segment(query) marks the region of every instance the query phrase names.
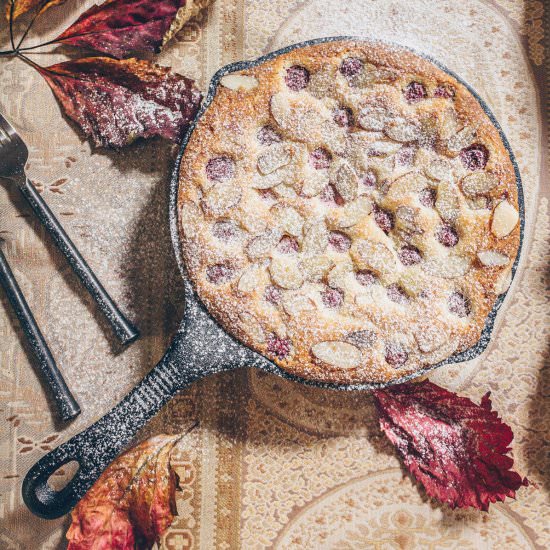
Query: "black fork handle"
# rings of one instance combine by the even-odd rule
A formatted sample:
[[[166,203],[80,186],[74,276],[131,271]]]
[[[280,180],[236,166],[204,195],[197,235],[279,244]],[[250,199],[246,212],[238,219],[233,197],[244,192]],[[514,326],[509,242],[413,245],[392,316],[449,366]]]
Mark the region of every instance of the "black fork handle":
[[[25,334],[28,342],[38,362],[38,366],[51,390],[51,394],[55,401],[62,419],[67,420],[72,419],[80,413],[80,408],[74,397],[70,391],[60,371],[38,326],[3,252],[0,249],[0,283],[3,287]]]
[[[114,408],[95,423],[46,455],[31,468],[23,481],[22,492],[24,502],[35,515],[48,519],[55,519],[69,512],[99,477],[103,471],[146,423],[180,390],[188,386],[197,380],[215,372],[219,372],[220,368],[199,366],[188,362],[190,358],[186,357],[187,365],[182,369],[182,357],[181,340],[184,336],[178,333],[164,356],[153,370]],[[47,483],[49,477],[62,466],[73,461],[78,462],[79,468],[70,482],[60,491],[55,491]]]
[[[16,179],[19,189],[32,208],[39,219],[51,236],[61,252],[64,254],[73,270],[94,299],[112,327],[117,337],[123,344],[127,344],[135,340],[139,335],[138,331],[119,309],[100,282],[43,199],[26,176],[22,175]]]

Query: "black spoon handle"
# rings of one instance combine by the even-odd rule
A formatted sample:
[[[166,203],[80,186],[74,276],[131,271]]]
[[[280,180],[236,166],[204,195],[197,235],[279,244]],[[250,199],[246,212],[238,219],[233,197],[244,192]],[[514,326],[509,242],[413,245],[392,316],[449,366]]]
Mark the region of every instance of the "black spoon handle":
[[[59,370],[44,338],[38,326],[3,252],[0,249],[0,283],[3,287],[10,302],[19,320],[28,342],[38,361],[38,365],[50,389],[53,397],[59,409],[60,415],[63,420],[68,420],[80,414],[80,408],[65,382]]]
[[[177,392],[197,380],[221,369],[213,367],[199,367],[192,361],[186,360],[187,368],[182,368],[182,353],[181,340],[185,337],[179,332],[165,355],[153,370],[113,409],[94,424],[68,441],[47,454],[30,469],[23,482],[22,492],[24,501],[29,509],[35,514],[46,519],[55,519],[70,511],[99,477],[108,464],[114,460],[119,453],[148,421]],[[47,483],[49,477],[62,466],[73,461],[78,461],[79,468],[72,480],[60,491],[53,490]]]
[[[72,268],[96,302],[111,325],[116,335],[123,344],[127,344],[135,340],[139,335],[138,331],[119,309],[100,282],[43,199],[29,180],[23,174],[17,181],[19,188],[39,219],[51,236],[61,252],[64,254]]]

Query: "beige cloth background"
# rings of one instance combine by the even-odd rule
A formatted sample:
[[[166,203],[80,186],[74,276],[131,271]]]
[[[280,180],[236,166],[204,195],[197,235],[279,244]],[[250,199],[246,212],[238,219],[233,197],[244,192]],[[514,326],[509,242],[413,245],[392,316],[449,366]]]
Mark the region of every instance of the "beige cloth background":
[[[490,105],[508,135],[519,162],[526,194],[527,225],[520,272],[500,315],[492,343],[481,359],[437,372],[433,380],[478,400],[488,389],[493,392],[494,406],[514,429],[516,467],[535,483],[519,492],[517,500],[493,506],[490,513],[455,511],[431,502],[403,472],[391,448],[377,430],[369,396],[308,389],[271,376],[244,370],[206,379],[169,403],[140,437],[163,432],[179,432],[198,419],[201,426],[181,442],[174,459],[184,489],[178,495],[179,516],[162,540],[163,549],[364,548],[550,548],[550,278],[548,269],[550,230],[546,85],[550,80],[543,21],[550,21],[550,4],[536,0],[357,0],[349,3],[330,0],[214,0],[208,11],[189,23],[159,58],[160,62],[197,79],[203,88],[219,66],[307,38],[338,34],[364,34],[393,40],[432,54],[469,81]],[[38,74],[18,60],[0,59],[0,108],[16,125],[31,148],[28,172],[109,291],[138,324],[143,337],[126,350],[118,346],[87,295],[10,183],[0,181],[0,233],[5,251],[58,362],[82,406],[83,414],[69,425],[56,422],[23,343],[23,336],[2,294],[0,310],[0,549],[63,549],[68,517],[49,522],[32,517],[21,501],[20,486],[27,469],[46,452],[96,420],[112,406],[159,360],[182,316],[182,287],[170,244],[167,217],[167,190],[175,149],[161,140],[137,144],[119,152],[93,151],[62,116],[51,93]],[[69,1],[41,18],[28,44],[56,34],[93,2]],[[48,65],[73,52],[60,50],[33,58]],[[7,46],[5,28],[1,29],[0,47]]]

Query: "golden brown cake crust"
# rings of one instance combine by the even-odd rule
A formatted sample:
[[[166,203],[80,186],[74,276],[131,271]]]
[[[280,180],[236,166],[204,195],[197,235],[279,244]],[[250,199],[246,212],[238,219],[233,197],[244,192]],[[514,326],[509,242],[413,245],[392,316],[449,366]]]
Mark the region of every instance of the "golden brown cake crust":
[[[305,378],[339,383],[391,381],[436,363],[477,343],[487,316],[499,294],[507,289],[520,241],[517,188],[513,166],[497,130],[471,93],[450,75],[410,51],[378,43],[358,41],[335,41],[299,48],[244,71],[223,77],[214,99],[198,123],[188,143],[181,164],[178,203],[183,254],[190,278],[208,309],[227,331],[287,371]]]

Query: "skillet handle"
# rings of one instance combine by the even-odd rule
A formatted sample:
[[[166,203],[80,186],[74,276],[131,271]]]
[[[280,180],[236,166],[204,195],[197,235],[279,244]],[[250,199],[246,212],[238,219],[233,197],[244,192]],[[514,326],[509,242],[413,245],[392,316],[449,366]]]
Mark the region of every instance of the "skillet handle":
[[[48,519],[55,519],[69,512],[99,477],[107,466],[132,439],[136,434],[162,407],[178,391],[204,376],[221,370],[212,367],[189,364],[190,357],[185,358],[187,368],[182,368],[183,333],[178,333],[164,356],[153,370],[114,408],[90,427],[78,434],[43,457],[28,472],[23,482],[22,491],[23,499],[28,508],[37,516]],[[78,461],[79,468],[71,481],[60,491],[53,490],[47,483],[50,476],[62,466],[73,461]]]

